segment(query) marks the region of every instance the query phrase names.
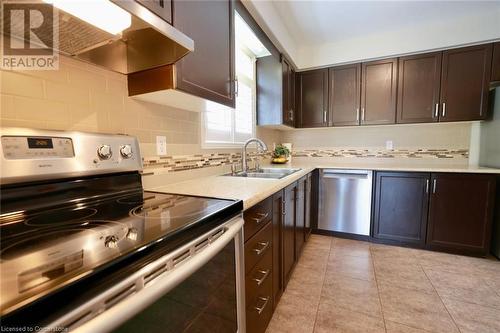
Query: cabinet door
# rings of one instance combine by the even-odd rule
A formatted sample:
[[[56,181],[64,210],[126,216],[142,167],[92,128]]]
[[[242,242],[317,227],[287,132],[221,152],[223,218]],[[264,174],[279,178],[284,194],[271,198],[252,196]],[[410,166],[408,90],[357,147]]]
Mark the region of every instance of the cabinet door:
[[[490,81],[500,81],[500,42],[498,42],[494,44],[493,49],[493,59],[492,64],[491,77]]]
[[[435,122],[439,120],[439,98],[442,52],[434,53],[424,54],[399,58],[398,92],[397,113],[397,123],[404,123]]]
[[[425,240],[427,221],[428,203],[430,179],[430,174],[426,173],[382,172],[377,172],[375,182],[374,206],[373,237],[379,239],[411,244],[423,245]]]
[[[491,73],[492,44],[491,44],[448,50],[443,52],[443,56],[441,82],[441,110],[440,121],[454,121],[477,120],[486,118],[487,114],[487,103],[489,80]]]
[[[274,306],[276,307],[284,290],[283,279],[283,264],[282,260],[283,254],[283,237],[284,223],[283,219],[285,215],[285,206],[284,202],[283,191],[279,191],[273,195],[273,216],[272,220],[273,228],[273,286]]]
[[[304,244],[305,238],[305,200],[306,178],[304,177],[297,182],[296,195],[296,208],[295,231],[295,249],[296,261],[299,258]]]
[[[172,24],[172,1],[170,0],[134,0],[139,3],[169,23]]]
[[[284,281],[285,287],[289,280],[294,266],[295,260],[295,207],[296,183],[293,183],[284,189],[284,200],[285,210],[283,232],[283,269]]]
[[[280,125],[285,123],[285,115],[283,102],[284,98],[284,90],[282,86],[283,82],[283,67],[279,57],[270,54],[269,56],[257,58],[256,65],[256,74],[257,96],[256,100],[257,104],[257,125]]]
[[[177,80],[176,87],[181,90],[206,99],[232,107],[235,107],[234,85],[235,81],[234,66],[234,55],[233,0],[211,1],[190,1],[174,0],[174,26],[194,40],[195,50],[176,63]]]
[[[311,228],[312,212],[312,173],[309,173],[307,176],[305,186],[305,209],[304,232],[304,240],[307,241],[311,233],[312,227]]]
[[[299,104],[298,109],[300,116],[300,127],[324,127],[328,125],[328,69],[320,69],[298,73],[298,88],[297,93],[299,94],[298,99]]]
[[[354,64],[350,65],[335,67],[329,69],[329,100],[331,125],[336,126],[359,125],[360,114],[361,82],[361,64]]]
[[[429,247],[441,250],[450,250],[459,252],[484,255],[488,253],[491,234],[492,216],[494,203],[495,189],[495,177],[490,175],[468,174],[439,174],[432,174],[431,183],[431,196],[429,210],[429,220],[427,236],[427,243]]]
[[[295,95],[293,90],[294,86],[294,73],[290,64],[286,58],[282,57],[282,68],[283,106],[283,122],[285,125],[294,126],[294,101]]]
[[[398,60],[396,58],[364,63],[362,65],[361,112],[361,125],[390,124],[395,123],[396,114],[397,74],[397,68]]]

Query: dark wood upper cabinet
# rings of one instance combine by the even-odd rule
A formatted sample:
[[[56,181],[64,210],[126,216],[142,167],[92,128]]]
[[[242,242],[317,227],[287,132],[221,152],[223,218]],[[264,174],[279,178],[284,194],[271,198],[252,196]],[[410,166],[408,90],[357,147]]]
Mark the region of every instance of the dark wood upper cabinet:
[[[362,63],[361,113],[361,125],[391,124],[395,123],[396,117],[397,71],[398,59],[394,58],[370,62]]]
[[[164,20],[171,24],[172,24],[172,0],[134,0],[144,6]]]
[[[330,118],[330,125],[336,126],[359,125],[360,114],[361,82],[361,64],[354,64],[335,67],[329,69],[329,84]]]
[[[375,184],[373,222],[373,237],[377,239],[389,241],[396,243],[423,245],[425,244],[427,221],[428,203],[430,180],[430,173],[384,172],[376,172]]]
[[[298,73],[297,86],[297,103],[298,101],[297,109],[299,116],[299,127],[323,127],[328,126],[328,69],[320,69],[316,70],[308,71]]]
[[[487,118],[487,106],[488,88],[491,72],[492,44],[486,44],[477,46],[448,50],[443,52],[441,83],[441,108],[440,121],[480,120]]]
[[[234,32],[234,23],[233,0],[211,1],[191,1],[173,0],[173,25],[185,34],[194,40],[195,47],[194,51],[190,53],[174,64],[154,68],[128,75],[128,91],[131,96],[171,89],[177,89],[199,97],[232,107],[235,107]]]
[[[493,44],[493,55],[492,64],[491,77],[490,81],[500,81],[500,42],[498,42]]]
[[[284,123],[284,117],[285,115],[283,105],[283,73],[282,64],[278,56],[269,55],[261,58],[257,58],[256,65],[256,84],[257,96],[256,100],[257,106],[257,125],[280,125]]]
[[[495,176],[480,174],[452,174],[438,173],[432,174],[431,185],[431,196],[429,210],[429,219],[427,235],[427,243],[429,247],[439,250],[449,250],[480,255],[486,255],[489,249],[495,193]]]
[[[283,124],[294,127],[295,122],[295,73],[289,61],[284,57],[282,57],[282,70],[283,108]]]
[[[397,123],[403,123],[435,122],[439,120],[439,100],[441,69],[442,52],[403,57],[399,58],[398,92],[397,111]]]
[[[305,203],[306,180],[306,176],[297,181],[296,196],[296,208],[295,231],[295,248],[296,260],[299,257],[305,242],[305,215],[306,211],[305,208],[306,201]]]
[[[286,286],[291,276],[295,262],[295,211],[296,207],[295,202],[297,185],[294,183],[285,188],[283,198],[284,209],[283,238],[283,273],[284,285]]]

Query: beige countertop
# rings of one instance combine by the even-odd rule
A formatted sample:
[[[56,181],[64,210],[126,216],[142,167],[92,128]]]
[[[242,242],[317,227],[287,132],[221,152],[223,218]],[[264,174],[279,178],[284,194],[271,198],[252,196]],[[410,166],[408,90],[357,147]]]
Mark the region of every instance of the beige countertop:
[[[485,173],[494,174],[500,174],[500,169],[469,166],[465,164],[439,164],[426,161],[372,161],[334,161],[330,158],[302,158],[281,166],[272,166],[278,168],[300,168],[302,170],[281,179],[269,179],[236,177],[217,175],[202,176],[199,174],[191,179],[162,185],[161,182],[155,182],[155,186],[147,186],[147,190],[188,195],[206,196],[229,199],[242,199],[244,204],[244,209],[248,209],[257,203],[273,194],[317,168],[356,169],[398,171],[431,172]]]

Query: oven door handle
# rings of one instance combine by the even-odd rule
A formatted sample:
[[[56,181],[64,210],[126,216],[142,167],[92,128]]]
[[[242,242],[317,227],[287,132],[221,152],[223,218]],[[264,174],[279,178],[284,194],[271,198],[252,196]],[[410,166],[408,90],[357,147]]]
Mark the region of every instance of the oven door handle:
[[[229,221],[225,226],[227,230],[219,237],[184,263],[170,270],[162,277],[156,278],[155,282],[141,289],[136,293],[126,298],[110,308],[101,313],[98,308],[95,312],[100,313],[93,318],[70,331],[78,333],[108,332],[115,329],[159,299],[186,279],[203,266],[225,247],[232,240],[241,238],[236,236],[241,232],[244,223],[242,217],[239,216]],[[49,327],[64,327],[70,323],[72,318],[78,318],[88,312],[88,303],[86,303],[50,324]],[[91,301],[95,310],[95,305],[104,302],[104,292],[100,297]],[[144,275],[143,269],[155,264],[154,262],[140,270]],[[192,247],[198,240],[189,243]],[[162,261],[161,257],[158,261]],[[134,278],[133,274],[130,278]]]

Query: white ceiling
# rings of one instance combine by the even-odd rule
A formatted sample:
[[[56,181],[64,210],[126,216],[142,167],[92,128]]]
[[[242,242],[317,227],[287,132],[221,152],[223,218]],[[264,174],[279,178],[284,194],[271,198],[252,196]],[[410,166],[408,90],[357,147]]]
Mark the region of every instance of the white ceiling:
[[[478,38],[500,38],[500,1],[365,1],[301,0],[249,0],[272,31],[277,19],[290,35],[285,37],[291,39],[296,52],[289,55],[299,67],[310,67],[327,65],[329,57],[321,55],[306,60],[306,54],[312,51],[322,53],[334,50],[338,55],[340,46],[352,48],[355,40],[362,44],[364,40],[376,40],[382,44],[386,44],[394,52],[394,48],[390,46],[391,41],[401,45],[405,43],[405,38],[425,39],[423,34],[427,34],[429,48],[444,47],[457,43],[469,43]],[[346,53],[343,57],[332,58],[333,62],[349,61],[355,55]],[[367,48],[363,52],[376,57],[382,50],[372,53]],[[400,49],[405,52],[412,52],[411,46]],[[272,14],[268,7],[264,8],[264,3],[269,7],[270,2],[273,8]],[[426,47],[425,41],[420,41],[420,47]],[[281,39],[279,35],[274,37]]]

